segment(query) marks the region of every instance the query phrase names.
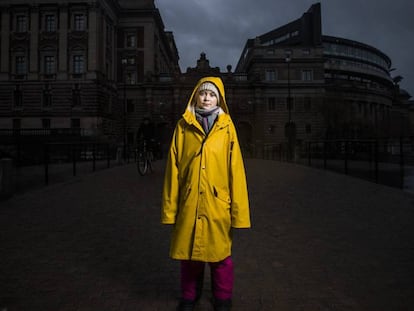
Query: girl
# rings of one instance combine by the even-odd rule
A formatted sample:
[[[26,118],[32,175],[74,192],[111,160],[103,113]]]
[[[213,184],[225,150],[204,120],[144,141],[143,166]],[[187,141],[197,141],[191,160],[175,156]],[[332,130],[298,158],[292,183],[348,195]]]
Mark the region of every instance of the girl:
[[[174,224],[171,243],[170,256],[181,261],[181,283],[182,297],[177,310],[193,310],[196,300],[200,294],[200,284],[203,280],[205,262],[210,264],[215,310],[230,310],[231,306],[234,274],[231,256],[232,236],[232,228],[250,228],[250,218],[247,187],[244,166],[235,127],[230,117],[225,98],[224,85],[219,77],[207,77],[200,80],[196,85],[188,102],[186,110],[176,125],[167,160],[163,191],[162,214],[162,224]]]

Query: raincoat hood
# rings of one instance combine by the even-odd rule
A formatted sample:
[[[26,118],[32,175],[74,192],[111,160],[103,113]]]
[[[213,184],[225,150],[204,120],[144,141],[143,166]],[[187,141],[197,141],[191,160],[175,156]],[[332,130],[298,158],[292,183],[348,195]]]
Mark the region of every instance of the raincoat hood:
[[[218,105],[221,109],[220,114],[224,113],[229,115],[229,110],[226,102],[225,95],[224,85],[220,77],[204,77],[198,81],[196,85],[193,90],[186,107],[186,109],[182,117],[190,124],[196,123],[195,112],[196,98],[197,92],[199,88],[203,83],[208,82],[213,83],[217,88],[220,94],[219,95],[220,97]]]

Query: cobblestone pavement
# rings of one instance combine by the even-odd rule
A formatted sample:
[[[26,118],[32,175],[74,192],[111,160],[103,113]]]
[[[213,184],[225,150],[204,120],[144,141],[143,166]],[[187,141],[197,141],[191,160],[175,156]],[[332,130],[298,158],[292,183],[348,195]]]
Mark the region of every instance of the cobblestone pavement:
[[[329,172],[286,163],[248,159],[246,163],[252,214],[252,230],[235,230],[233,253],[236,275],[233,310],[324,311],[391,311],[414,310],[414,196],[400,190]],[[0,310],[38,311],[135,310],[174,310],[179,296],[179,264],[168,257],[170,227],[159,224],[161,192],[164,162],[157,162],[156,172],[144,178],[138,175],[132,164],[112,168],[18,195],[0,203]],[[212,310],[210,302],[211,294],[207,271],[203,296],[196,310]]]

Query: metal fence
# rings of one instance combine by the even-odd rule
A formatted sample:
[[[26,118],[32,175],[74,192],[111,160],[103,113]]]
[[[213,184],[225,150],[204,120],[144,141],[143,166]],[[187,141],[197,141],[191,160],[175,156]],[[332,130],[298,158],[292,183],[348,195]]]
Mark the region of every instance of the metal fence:
[[[328,140],[306,141],[296,145],[293,153],[291,157],[289,155],[288,143],[265,145],[262,154],[262,159],[268,159],[293,162],[322,169],[326,169],[365,179],[390,186],[414,191],[414,137],[401,137],[399,138],[387,138],[364,140]]]
[[[2,145],[2,151],[5,147],[15,147],[6,157],[13,159],[14,172],[12,182],[15,193],[24,192],[27,190],[36,188],[53,183],[65,181],[72,177],[93,172],[123,163],[122,158],[122,148],[113,144],[90,142],[52,142],[54,143],[26,144],[19,145],[19,152],[16,152],[16,145]]]

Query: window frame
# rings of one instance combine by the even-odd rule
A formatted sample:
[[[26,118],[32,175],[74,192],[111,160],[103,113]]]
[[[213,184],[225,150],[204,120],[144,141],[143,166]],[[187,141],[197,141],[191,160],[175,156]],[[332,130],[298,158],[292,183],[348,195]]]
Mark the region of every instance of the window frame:
[[[28,16],[25,14],[16,14],[15,25],[15,31],[19,33],[23,33],[28,31]]]
[[[82,53],[76,53],[72,55],[72,73],[76,75],[80,75],[85,73],[85,55]]]
[[[44,16],[44,31],[47,32],[56,32],[57,30],[57,21],[56,14],[50,13],[46,13]],[[49,20],[52,16],[53,20]]]
[[[275,69],[266,69],[265,72],[265,81],[268,82],[272,82],[276,81],[278,77],[277,72],[277,70]]]
[[[128,31],[130,32],[126,32],[125,37],[125,47],[128,48],[137,48],[137,36],[136,32],[134,32]],[[130,40],[130,38],[133,38],[133,40]]]
[[[15,54],[15,74],[19,76],[27,75],[27,59],[26,55],[21,55],[17,54],[16,56]],[[23,60],[24,61],[19,61],[19,60]]]
[[[72,15],[73,15],[72,20],[72,30],[75,31],[82,32],[87,30],[87,17],[85,13],[81,12],[73,12]]]
[[[44,74],[47,75],[52,75],[56,74],[56,56],[54,55],[44,55],[43,58],[43,62],[44,60],[43,66]],[[54,60],[53,61],[51,64],[50,59]]]
[[[301,74],[301,80],[304,81],[313,81],[314,79],[314,74],[313,69],[302,69]]]

